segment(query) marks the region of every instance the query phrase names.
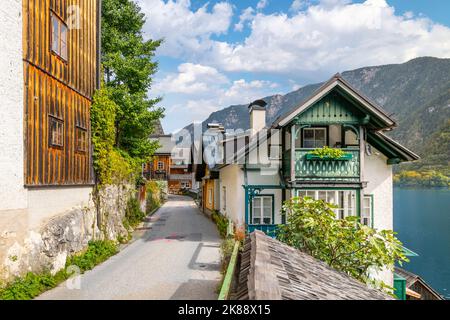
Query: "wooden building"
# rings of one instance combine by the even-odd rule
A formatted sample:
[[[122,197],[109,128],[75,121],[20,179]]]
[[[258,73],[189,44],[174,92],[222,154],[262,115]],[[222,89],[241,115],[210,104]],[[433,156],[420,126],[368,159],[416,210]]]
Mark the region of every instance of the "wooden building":
[[[404,290],[399,291],[405,291],[402,298],[408,300],[444,300],[444,298],[419,276],[413,273],[399,267],[395,267],[395,273],[397,277],[403,280]]]
[[[92,193],[94,181],[91,144],[90,109],[94,92],[99,85],[100,31],[100,1],[94,0],[2,0],[0,7],[0,133],[1,154],[0,159],[0,231],[4,236],[0,244],[0,278],[15,275],[19,267],[27,268],[38,263],[25,254],[35,254],[43,240],[38,240],[40,233],[51,220],[69,212],[75,213],[82,209],[92,207]],[[13,248],[23,248],[15,266],[11,266],[8,256]]]
[[[86,0],[24,0],[23,5],[23,61],[24,83],[25,186],[81,185],[93,184],[91,141],[90,136],[90,108],[94,92],[99,83],[98,66],[99,50],[98,1]]]
[[[145,178],[153,180],[162,180],[167,181],[168,185],[169,193],[174,194],[179,194],[192,188],[194,184],[194,177],[192,171],[192,165],[184,159],[178,159],[172,155],[177,154],[174,152],[176,145],[172,138],[172,135],[168,134],[159,134],[150,136],[150,139],[158,140],[160,147],[154,154],[151,161],[144,165],[143,172]]]

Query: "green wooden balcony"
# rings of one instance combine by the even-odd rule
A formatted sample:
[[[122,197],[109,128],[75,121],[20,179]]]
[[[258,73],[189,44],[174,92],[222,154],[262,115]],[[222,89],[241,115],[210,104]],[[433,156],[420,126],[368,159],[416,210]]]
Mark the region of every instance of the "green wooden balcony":
[[[346,154],[342,157],[338,159],[321,158],[316,156],[312,156],[310,152],[315,149],[311,149],[302,148],[300,149],[296,149],[295,156],[295,173],[297,181],[325,181],[348,182],[359,182],[360,178],[360,156],[358,148],[350,148],[342,149]]]

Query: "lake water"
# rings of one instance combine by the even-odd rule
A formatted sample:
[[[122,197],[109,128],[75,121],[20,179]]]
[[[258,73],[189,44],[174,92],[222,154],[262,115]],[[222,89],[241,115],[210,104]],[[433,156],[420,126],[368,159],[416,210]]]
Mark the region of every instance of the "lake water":
[[[398,234],[398,238],[403,242],[404,246],[419,254],[419,257],[410,257],[410,262],[403,265],[405,269],[419,275],[437,291],[448,299],[450,299],[450,189],[416,189],[394,188],[394,229]]]

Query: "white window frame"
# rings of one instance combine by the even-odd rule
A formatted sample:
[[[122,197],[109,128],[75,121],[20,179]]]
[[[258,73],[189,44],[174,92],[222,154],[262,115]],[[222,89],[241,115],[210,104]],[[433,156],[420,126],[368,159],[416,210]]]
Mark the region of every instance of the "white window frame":
[[[299,189],[296,193],[298,197],[302,197],[302,192],[305,193],[303,196],[307,196],[313,199],[318,200],[324,200],[325,202],[334,204],[340,206],[332,211],[336,213],[336,218],[341,219],[350,216],[357,216],[356,199],[356,190],[332,190],[328,189],[318,190],[303,190]],[[350,196],[350,199],[347,197]]]
[[[301,145],[305,148],[320,148],[327,145],[327,133],[328,131],[326,127],[312,127],[310,128],[304,128],[302,134],[302,141]],[[314,142],[314,146],[310,147],[305,147],[305,132],[307,132],[308,131],[314,131],[314,136],[313,140]],[[324,137],[323,144],[317,144],[318,141],[323,141],[321,140],[316,140],[316,132],[319,131],[323,131],[324,133]],[[312,141],[310,140],[308,139],[308,141]]]
[[[373,227],[372,215],[373,209],[373,196],[371,195],[364,195],[362,201],[362,209],[360,217],[361,219],[361,223],[367,226],[372,227]],[[368,207],[366,200],[368,200]]]
[[[164,170],[164,162],[162,161],[158,161],[157,166],[157,170],[160,171]]]
[[[190,188],[190,183],[186,181],[182,181],[181,184],[181,188]]]
[[[273,217],[273,212],[274,200],[273,196],[269,195],[259,195],[252,198],[252,219],[251,224],[256,225],[270,225],[274,224]],[[270,206],[268,207],[269,211],[269,217],[265,217],[264,214],[264,199],[269,199],[270,201]],[[260,201],[259,206],[255,206],[255,201]],[[270,219],[268,223],[264,221],[264,218],[268,218]],[[259,222],[255,222],[255,219],[259,219]]]

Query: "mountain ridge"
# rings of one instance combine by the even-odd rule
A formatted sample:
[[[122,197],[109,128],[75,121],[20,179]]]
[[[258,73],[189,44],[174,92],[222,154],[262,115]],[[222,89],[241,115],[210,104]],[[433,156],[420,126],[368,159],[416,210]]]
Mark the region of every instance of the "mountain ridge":
[[[398,125],[389,135],[422,156],[422,160],[408,166],[416,170],[437,169],[449,176],[450,151],[445,155],[436,155],[429,147],[434,144],[433,137],[440,136],[441,140],[450,148],[449,137],[445,134],[450,118],[450,58],[420,57],[403,63],[363,67],[342,72],[342,77],[363,94],[380,106],[397,121]],[[297,90],[282,95],[278,94],[262,98],[267,104],[267,125],[271,124],[277,117],[289,111],[311,95],[323,82],[306,85]],[[249,123],[249,115],[247,109],[249,101],[244,104],[230,106],[212,113],[202,124],[205,131],[207,123],[216,122],[222,123],[226,129],[248,129]],[[186,127],[192,131],[192,124]],[[442,147],[438,147],[438,151],[442,153]]]

